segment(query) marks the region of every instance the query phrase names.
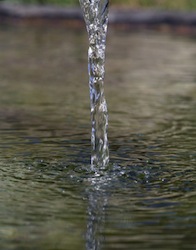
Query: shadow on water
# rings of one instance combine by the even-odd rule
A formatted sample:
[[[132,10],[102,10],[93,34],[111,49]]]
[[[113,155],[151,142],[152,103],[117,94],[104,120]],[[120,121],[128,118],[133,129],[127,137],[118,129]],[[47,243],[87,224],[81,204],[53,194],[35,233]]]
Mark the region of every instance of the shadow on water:
[[[109,135],[111,163],[106,171],[97,176],[90,172],[90,139],[89,94],[86,71],[86,52],[87,44],[85,31],[64,29],[15,27],[7,26],[0,29],[0,46],[1,50],[0,65],[0,220],[0,249],[21,249],[70,249],[156,249],[193,250],[195,246],[195,185],[196,135],[195,128],[196,86],[195,73],[196,53],[195,40],[191,38],[175,37],[151,32],[135,33],[118,31],[109,29],[106,71],[107,71],[105,89],[108,101],[110,120]]]

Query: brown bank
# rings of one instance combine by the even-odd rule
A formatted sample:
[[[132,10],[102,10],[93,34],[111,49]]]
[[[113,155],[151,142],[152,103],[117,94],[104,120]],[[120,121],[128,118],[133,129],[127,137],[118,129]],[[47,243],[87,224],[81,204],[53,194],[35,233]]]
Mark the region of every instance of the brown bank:
[[[144,28],[148,28],[159,29],[163,31],[174,31],[184,33],[189,33],[196,34],[196,12],[180,11],[173,11],[157,10],[149,9],[145,10],[121,9],[115,9],[110,9],[109,18],[110,23],[120,28],[129,28],[133,29]],[[14,22],[15,23],[23,23],[42,24],[48,22],[55,24],[62,24],[67,25],[78,26],[82,24],[83,20],[82,14],[80,8],[70,8],[51,6],[20,5],[18,4],[0,4],[0,23]]]

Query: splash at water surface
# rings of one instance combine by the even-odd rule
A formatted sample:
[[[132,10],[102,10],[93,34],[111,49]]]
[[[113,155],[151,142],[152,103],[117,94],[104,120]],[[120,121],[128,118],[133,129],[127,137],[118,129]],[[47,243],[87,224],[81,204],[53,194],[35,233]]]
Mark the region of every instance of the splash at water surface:
[[[86,24],[88,34],[89,38],[88,61],[89,83],[90,92],[91,110],[91,119],[92,125],[91,142],[92,146],[91,163],[92,170],[103,169],[106,167],[109,162],[109,154],[107,133],[108,121],[108,117],[107,106],[104,93],[105,56],[106,40],[107,29],[108,19],[108,0],[79,0],[83,13]]]

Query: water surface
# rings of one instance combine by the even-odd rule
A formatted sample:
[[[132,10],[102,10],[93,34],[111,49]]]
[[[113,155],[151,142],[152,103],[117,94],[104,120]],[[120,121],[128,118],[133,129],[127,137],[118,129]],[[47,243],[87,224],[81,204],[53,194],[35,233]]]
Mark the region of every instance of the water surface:
[[[194,38],[178,37],[149,31],[138,33],[118,31],[111,28],[108,37],[105,89],[109,107],[109,135],[111,163],[105,174],[96,177],[89,171],[90,167],[90,108],[86,69],[86,52],[87,46],[86,31],[57,28],[32,28],[5,26],[0,29],[0,46],[1,50],[0,65],[0,235],[0,249],[56,249],[108,249],[165,249],[184,250],[195,249],[196,220],[195,216],[196,146],[195,114],[196,106],[196,43]]]

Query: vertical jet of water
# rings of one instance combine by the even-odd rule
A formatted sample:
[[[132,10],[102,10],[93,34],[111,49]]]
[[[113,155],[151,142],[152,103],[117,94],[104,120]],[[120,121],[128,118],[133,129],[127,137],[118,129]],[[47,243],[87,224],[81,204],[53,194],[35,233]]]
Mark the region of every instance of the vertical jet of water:
[[[106,41],[107,28],[108,20],[108,0],[79,0],[83,13],[86,24],[89,40],[88,61],[89,83],[90,90],[91,112],[92,131],[91,138],[92,149],[91,160],[91,166],[93,170],[100,169],[104,169],[109,162],[109,154],[107,134],[108,120],[107,106],[104,94],[105,53]]]

